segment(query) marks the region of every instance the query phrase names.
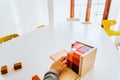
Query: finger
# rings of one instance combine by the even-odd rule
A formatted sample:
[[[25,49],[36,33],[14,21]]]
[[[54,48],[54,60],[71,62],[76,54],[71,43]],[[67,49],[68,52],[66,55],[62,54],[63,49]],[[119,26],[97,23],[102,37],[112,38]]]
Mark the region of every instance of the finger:
[[[59,59],[61,61],[65,60],[65,57],[64,56]]]
[[[66,63],[64,66],[63,64],[63,68],[66,68],[67,67]]]
[[[65,64],[67,63],[67,60],[64,60],[62,61],[64,65]]]

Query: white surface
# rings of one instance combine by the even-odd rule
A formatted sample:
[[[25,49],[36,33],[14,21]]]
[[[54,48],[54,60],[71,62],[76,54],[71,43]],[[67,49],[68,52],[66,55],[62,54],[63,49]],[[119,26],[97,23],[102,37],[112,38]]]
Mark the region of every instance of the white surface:
[[[0,26],[1,24],[0,29],[0,37],[13,33],[19,33],[20,35],[33,30],[37,28],[37,26],[42,25],[47,25],[53,23],[57,23],[66,21],[67,18],[69,18],[69,9],[70,5],[69,0],[0,0]],[[62,7],[61,5],[62,3]]]
[[[0,66],[7,65],[8,65],[9,71],[9,73],[4,75],[0,75],[0,79],[5,80],[31,80],[31,77],[36,74],[40,76],[42,78],[44,74],[49,68],[52,61],[49,57],[50,55],[63,49],[67,49],[68,51],[71,47],[71,44],[76,40],[84,42],[90,45],[94,46],[98,48],[96,59],[96,61],[93,69],[80,80],[120,80],[120,70],[119,72],[120,65],[119,63],[120,59],[120,55],[118,54],[116,49],[110,38],[106,35],[99,25],[88,24],[88,25],[78,23],[74,22],[75,23],[69,22],[65,23],[63,23],[53,26],[54,25],[45,26],[44,28],[38,29],[34,31],[30,32],[12,40],[7,42],[0,45]],[[19,62],[20,60],[23,64],[23,68],[21,70],[15,71],[14,71],[12,67],[14,63]]]
[[[68,19],[66,18],[70,18],[70,0],[53,0],[53,5],[54,3],[53,8],[54,12],[53,15],[54,13],[53,19],[54,17],[54,23],[57,24],[61,22],[64,22]],[[51,17],[52,19],[52,16]]]
[[[109,17],[107,18],[112,19],[116,19],[119,14],[118,13],[120,9],[119,1],[120,2],[119,0],[113,0],[115,1],[111,0],[111,3],[109,13]]]
[[[45,24],[43,25],[45,25],[49,24],[48,17],[49,17],[48,14],[48,9],[47,0],[0,0],[0,26],[1,24],[0,29],[0,37],[6,35],[10,34],[11,33],[17,33],[22,34],[33,30],[37,28],[37,26]]]

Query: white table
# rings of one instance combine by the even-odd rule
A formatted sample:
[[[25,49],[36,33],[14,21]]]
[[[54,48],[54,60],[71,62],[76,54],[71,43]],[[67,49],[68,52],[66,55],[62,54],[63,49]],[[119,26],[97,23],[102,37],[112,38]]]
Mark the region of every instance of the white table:
[[[120,54],[118,54],[116,49],[114,45],[110,39],[99,25],[89,24],[87,25],[76,22],[66,22],[68,23],[63,23],[56,25],[49,25],[44,27],[44,28],[34,30],[19,37],[7,42],[0,45],[0,66],[7,65],[9,69],[9,71],[7,74],[3,75],[0,74],[0,80],[31,80],[31,77],[35,75],[36,74],[40,76],[42,78],[44,74],[49,68],[52,61],[49,57],[50,55],[63,49],[69,50],[71,47],[71,43],[78,40],[84,42],[93,46],[96,46],[98,49],[97,53],[96,60],[94,67],[91,71],[82,78],[80,79],[83,80],[120,80],[120,69],[119,71],[120,65],[119,63],[120,59]],[[21,70],[16,70],[18,71],[13,70],[13,64],[20,61],[21,63],[22,61],[23,67]]]

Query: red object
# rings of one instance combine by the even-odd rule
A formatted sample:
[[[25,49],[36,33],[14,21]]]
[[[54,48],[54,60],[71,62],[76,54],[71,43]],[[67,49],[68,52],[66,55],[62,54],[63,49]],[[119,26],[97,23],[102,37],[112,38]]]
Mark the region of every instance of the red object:
[[[82,54],[82,53],[78,51],[74,51],[73,54],[73,56],[77,58],[77,59],[81,59],[80,58]]]
[[[37,76],[39,75],[34,75],[32,78],[32,80],[42,80]]]
[[[77,41],[71,44],[73,45],[70,47],[74,48],[72,47],[75,46],[79,44],[81,44]]]
[[[84,46],[83,44],[78,44],[72,47],[73,48],[77,49],[76,50]]]
[[[68,60],[67,61],[67,66],[72,69],[72,62]]]
[[[82,54],[83,53],[77,52],[79,51],[74,51],[73,54],[73,63],[78,66],[79,66],[80,62],[80,58]]]
[[[88,51],[83,48],[80,48],[76,50],[84,54],[85,53]]]
[[[72,43],[71,47],[74,48],[74,47],[79,48],[83,46],[84,46],[84,44],[78,41],[74,42],[76,43]]]
[[[68,60],[67,66],[72,69],[73,57],[73,52],[71,51],[67,53],[67,62]]]
[[[73,63],[78,66],[79,66],[80,60],[73,56]]]
[[[73,52],[71,51],[67,53],[67,60],[68,60],[72,62]]]

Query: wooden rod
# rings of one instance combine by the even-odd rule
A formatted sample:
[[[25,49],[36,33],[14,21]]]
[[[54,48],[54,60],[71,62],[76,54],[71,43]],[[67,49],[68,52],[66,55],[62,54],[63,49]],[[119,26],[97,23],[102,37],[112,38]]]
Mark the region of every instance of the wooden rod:
[[[91,10],[92,0],[88,0],[87,4],[86,13],[85,22],[89,22],[90,20],[90,14]]]
[[[70,3],[70,18],[74,18],[74,0],[71,0]]]
[[[104,11],[103,15],[103,19],[101,20],[107,20],[108,19],[109,11],[111,3],[111,0],[106,0]]]

